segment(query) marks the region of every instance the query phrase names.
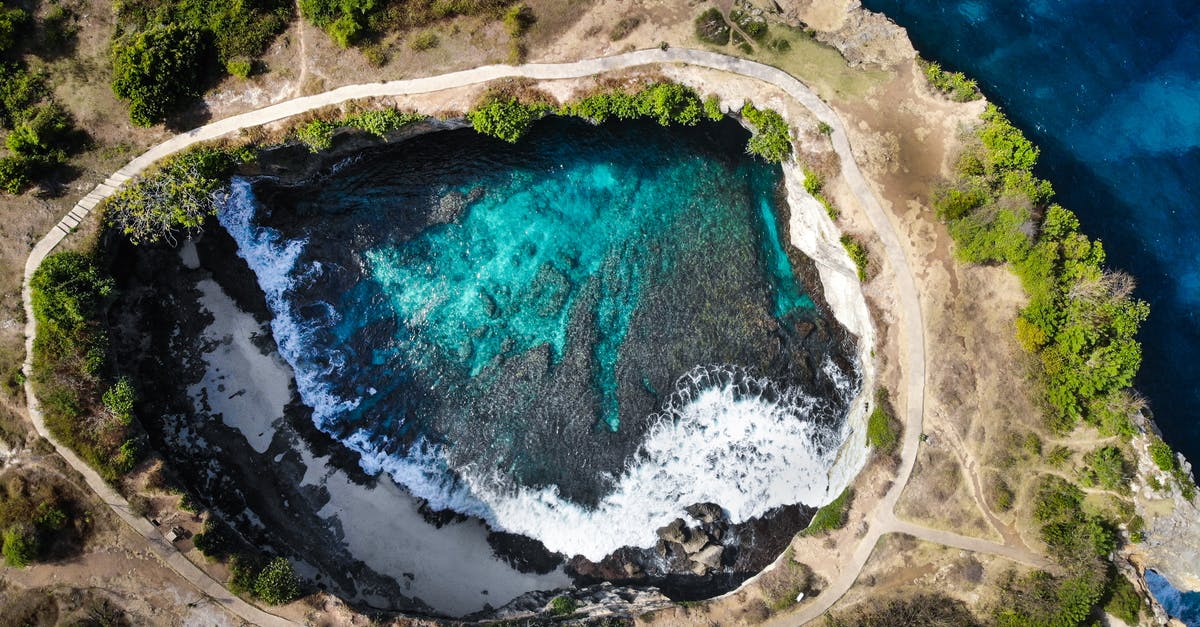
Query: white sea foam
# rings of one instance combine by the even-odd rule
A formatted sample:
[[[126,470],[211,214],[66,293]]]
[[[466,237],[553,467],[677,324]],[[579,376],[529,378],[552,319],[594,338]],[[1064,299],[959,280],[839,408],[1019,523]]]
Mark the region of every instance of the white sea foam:
[[[586,508],[560,497],[556,489],[510,488],[510,482],[470,466],[450,470],[443,449],[420,440],[402,458],[388,453],[365,432],[356,432],[344,443],[361,454],[361,465],[368,473],[386,472],[416,496],[427,499],[434,508],[447,508],[482,518],[495,528],[539,539],[551,550],[596,560],[624,545],[649,546],[655,541],[655,529],[682,515],[685,506],[707,501],[720,503],[737,523],[787,504],[823,505],[833,499],[845,485],[847,472],[837,472],[839,449],[851,434],[853,422],[837,418],[827,427],[815,418],[825,410],[822,402],[795,388],[776,389],[771,382],[723,367],[698,367],[682,379],[666,410],[656,417],[638,453],[615,481],[613,491],[594,508]],[[336,368],[312,363],[303,354],[310,331],[303,328],[285,295],[313,269],[295,267],[305,241],[285,241],[277,231],[253,225],[256,204],[248,182],[235,179],[230,193],[221,204],[219,219],[239,244],[239,253],[257,274],[274,314],[272,325],[282,355],[293,365],[301,398],[313,409],[315,422],[323,429],[358,402],[336,396],[327,385]],[[827,358],[819,368],[846,401],[858,391],[858,374],[844,372]]]

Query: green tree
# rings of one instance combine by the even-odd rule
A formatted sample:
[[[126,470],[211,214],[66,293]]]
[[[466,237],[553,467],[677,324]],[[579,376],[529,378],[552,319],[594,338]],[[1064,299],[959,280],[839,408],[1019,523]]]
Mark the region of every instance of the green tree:
[[[29,14],[20,8],[8,8],[0,5],[0,54],[6,53],[13,49],[21,38],[23,32],[25,32],[30,21]]]
[[[298,580],[290,563],[285,557],[276,557],[267,564],[254,580],[254,594],[268,604],[275,605],[286,603],[298,597],[300,593]]]
[[[19,523],[9,527],[3,534],[3,547],[2,551],[7,565],[13,567],[22,568],[35,561],[38,551],[38,542],[36,532],[31,525]]]
[[[195,77],[202,75],[206,48],[199,31],[193,28],[176,24],[151,26],[146,30],[128,35],[116,41],[113,47],[113,90],[118,97],[128,102],[131,122],[139,126],[150,126],[163,121],[190,100],[201,95],[201,90]]]

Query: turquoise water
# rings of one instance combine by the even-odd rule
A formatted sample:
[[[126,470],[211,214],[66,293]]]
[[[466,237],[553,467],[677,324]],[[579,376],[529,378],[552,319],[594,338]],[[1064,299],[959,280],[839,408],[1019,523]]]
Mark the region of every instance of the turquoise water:
[[[720,502],[740,521],[780,505],[827,500],[828,473],[845,433],[845,410],[858,389],[852,339],[831,321],[798,277],[799,256],[780,229],[781,170],[744,154],[746,132],[732,121],[671,130],[646,121],[596,126],[575,120],[549,119],[514,146],[465,130],[438,132],[362,153],[297,186],[266,179],[236,180],[219,216],[262,285],[274,317],[272,330],[316,425],[361,453],[365,469],[387,472],[434,507],[477,515],[501,529],[539,538],[557,550],[598,557],[624,544],[651,545],[654,531],[697,501]]]

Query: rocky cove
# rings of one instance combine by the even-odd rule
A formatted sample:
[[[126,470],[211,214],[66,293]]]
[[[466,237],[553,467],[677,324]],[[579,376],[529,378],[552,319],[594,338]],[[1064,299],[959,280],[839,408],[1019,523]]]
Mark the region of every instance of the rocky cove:
[[[113,267],[128,268],[120,319],[143,335],[136,343],[125,344],[130,359],[142,359],[139,375],[155,382],[150,388],[163,422],[151,430],[155,445],[167,451],[187,485],[218,514],[251,543],[295,556],[318,585],[368,608],[458,614],[501,605],[526,590],[543,590],[610,580],[625,586],[654,586],[679,599],[705,598],[732,588],[772,562],[811,515],[811,508],[788,505],[734,524],[720,506],[693,502],[689,524],[678,518],[657,532],[658,545],[647,549],[624,548],[596,561],[555,554],[529,538],[490,530],[481,521],[414,501],[385,476],[363,474],[357,453],[313,427],[311,409],[301,402],[289,368],[275,352],[269,324],[272,314],[251,271],[236,254],[236,244],[215,224],[181,250],[124,250]],[[784,183],[791,206],[778,222],[798,251],[788,253],[813,300],[832,314],[851,334],[871,332],[853,269],[821,207],[785,168]],[[406,534],[419,525],[429,529],[393,546],[419,552],[447,551],[442,561],[451,561],[456,551],[476,566],[456,569],[470,593],[438,598],[421,566],[405,566],[366,547],[389,544],[388,527],[395,522],[397,508],[409,511]],[[270,175],[278,181],[345,160],[347,145],[361,147],[356,138],[343,138],[348,142],[327,155],[309,156],[293,151],[261,160],[247,175]],[[829,488],[839,492],[866,458],[861,428],[850,427]],[[858,399],[847,420],[862,421],[866,410]],[[386,512],[362,514],[367,500]],[[870,384],[870,372],[862,372],[861,387]],[[172,320],[179,324],[154,325],[149,320]],[[816,338],[830,332],[818,322]],[[182,391],[179,380],[194,382]],[[869,351],[861,341],[856,351]]]

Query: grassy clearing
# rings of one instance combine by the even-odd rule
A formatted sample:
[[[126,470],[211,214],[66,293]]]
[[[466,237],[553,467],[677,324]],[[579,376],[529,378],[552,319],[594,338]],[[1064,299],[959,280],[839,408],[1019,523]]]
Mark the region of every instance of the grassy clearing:
[[[841,528],[846,524],[848,514],[853,498],[853,488],[847,487],[837,498],[817,511],[807,528],[800,533],[805,536],[813,536],[830,532]]]

